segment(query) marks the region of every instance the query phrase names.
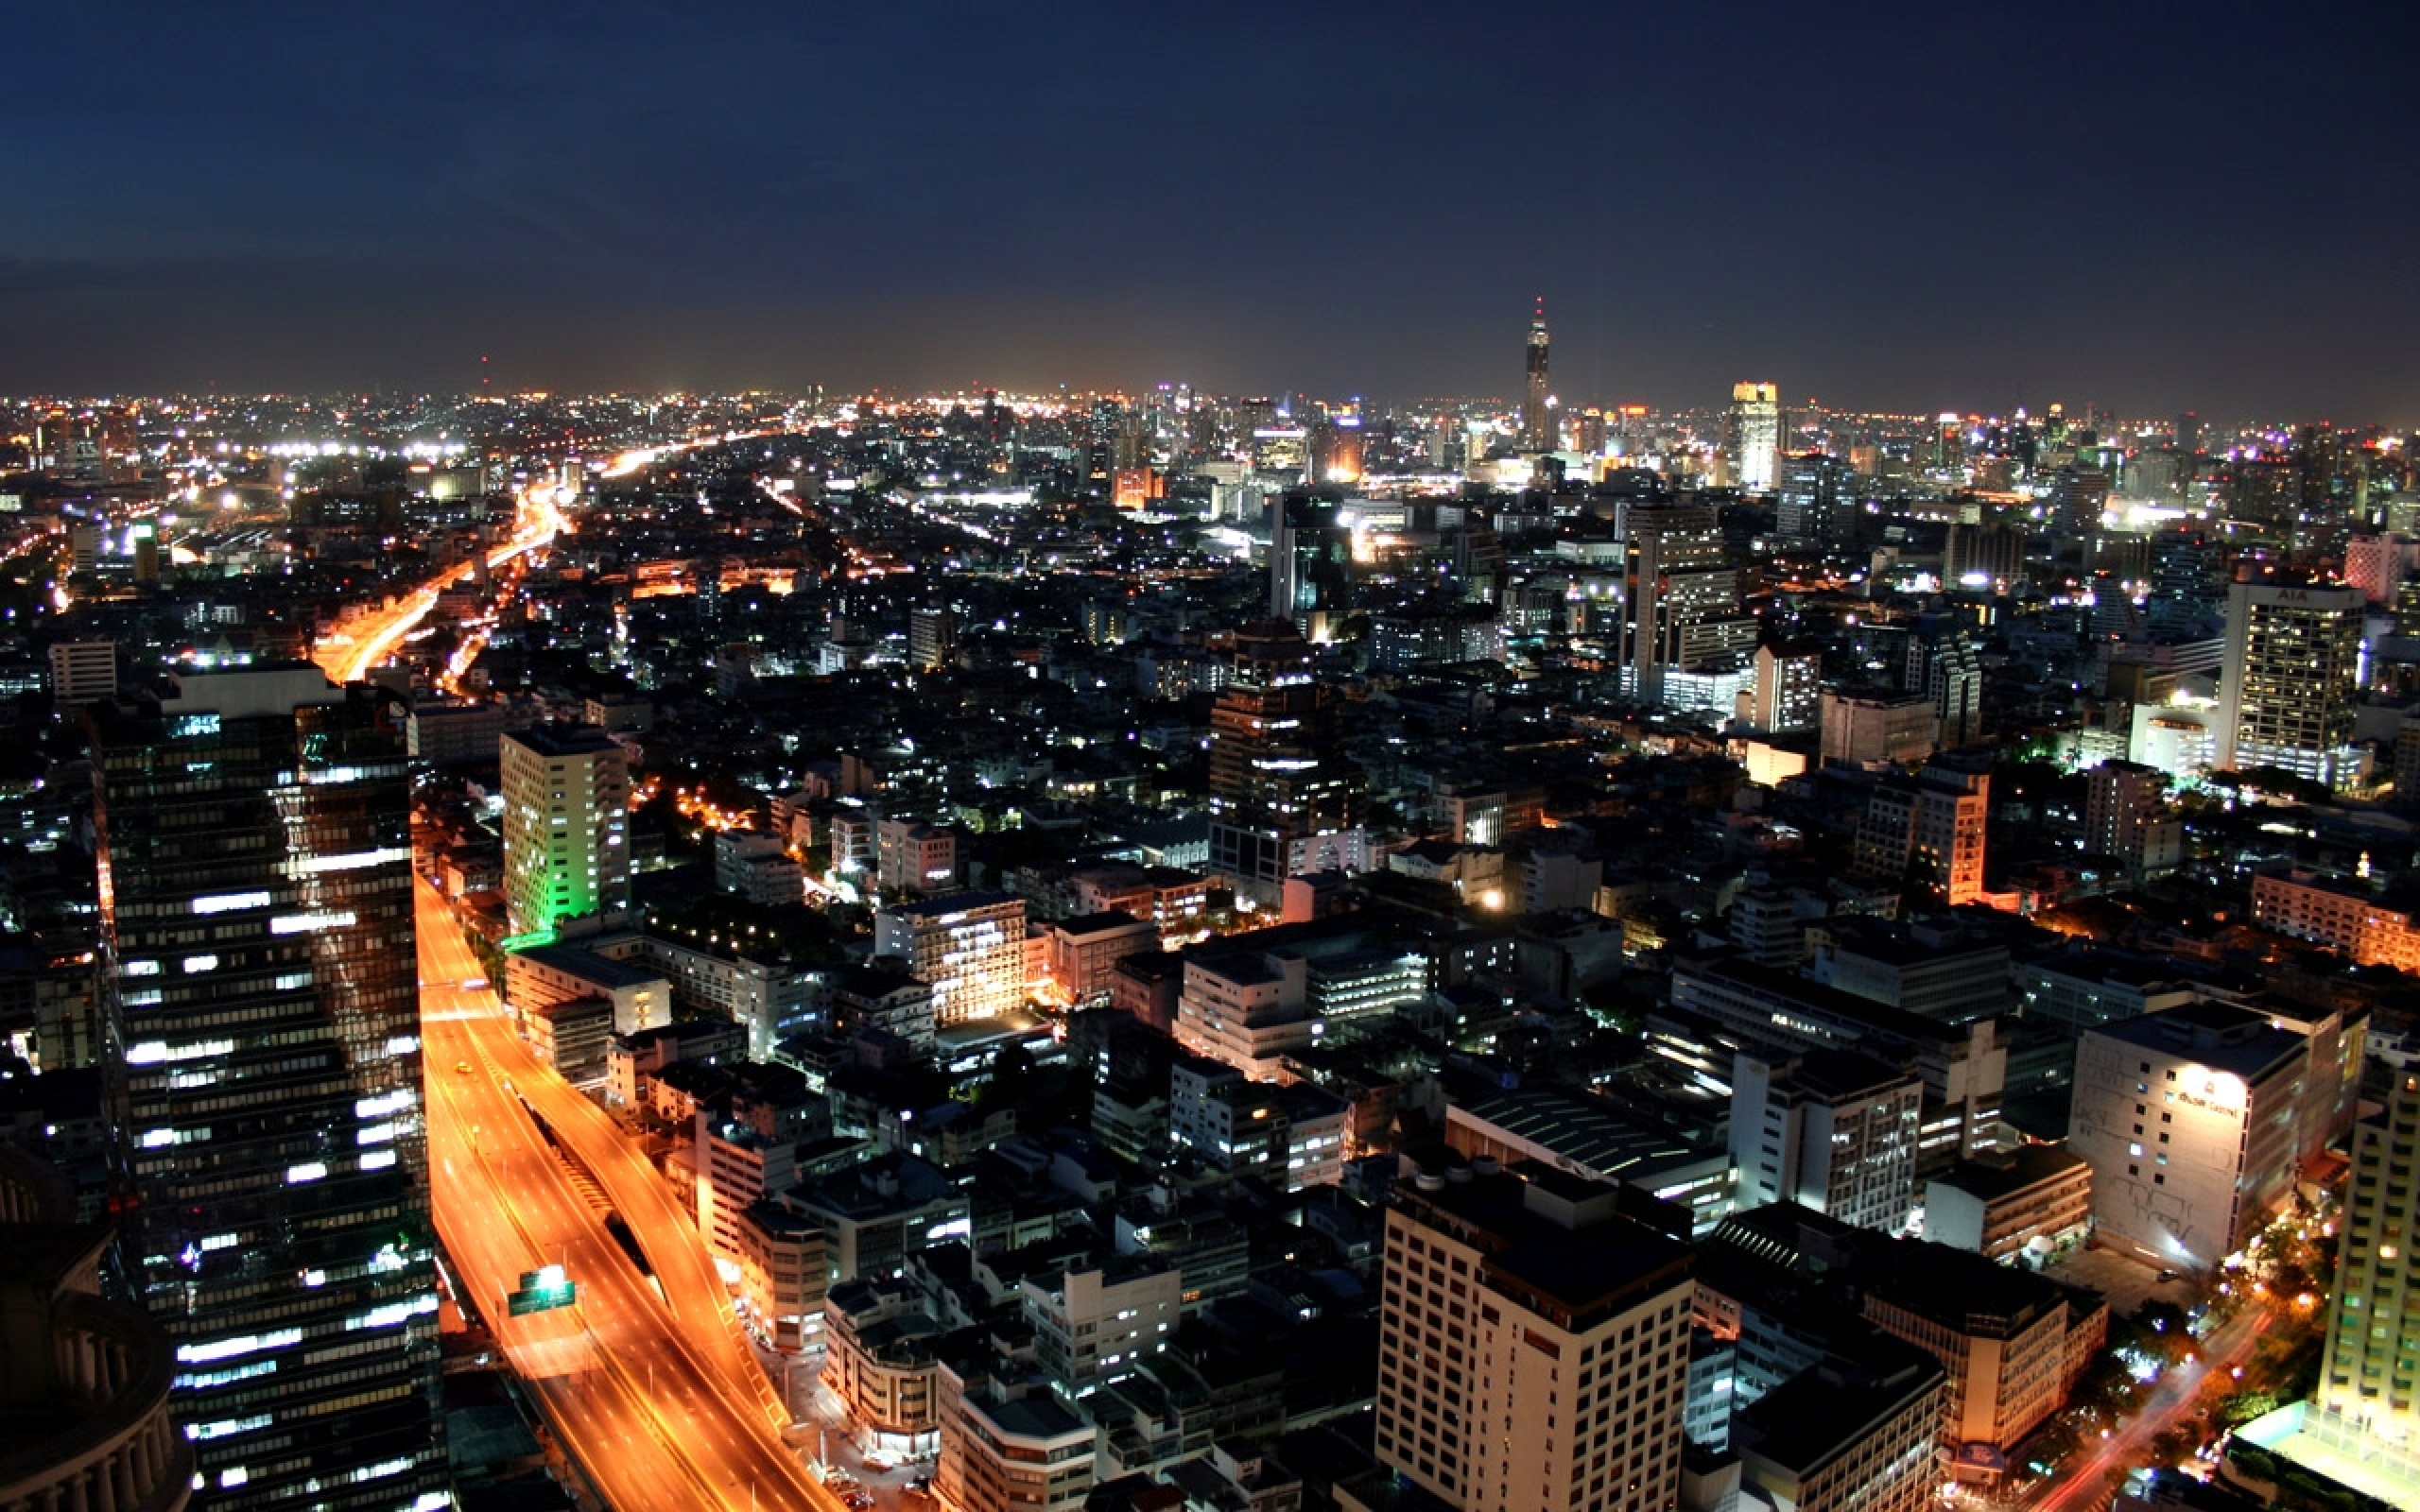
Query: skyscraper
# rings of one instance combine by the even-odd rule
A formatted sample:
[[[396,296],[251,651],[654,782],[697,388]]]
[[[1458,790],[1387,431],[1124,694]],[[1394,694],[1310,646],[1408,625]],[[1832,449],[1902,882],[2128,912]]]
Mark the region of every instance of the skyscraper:
[[[2171,869],[2182,857],[2182,827],[2169,813],[2166,797],[2169,774],[2159,768],[2128,761],[2110,760],[2087,771],[2085,846],[2087,852],[2119,858],[2135,877]]]
[[[551,724],[504,735],[501,746],[505,887],[509,927],[514,936],[592,931],[628,912],[630,896],[629,789],[627,755],[603,730],[587,725]]]
[[[1724,547],[1716,507],[1705,502],[1626,502],[1617,512],[1617,529],[1625,541],[1624,621],[1620,635],[1624,693],[1647,703],[1663,701],[1667,675],[1671,669],[1696,670],[1720,659],[1748,656],[1755,645],[1756,623],[1741,610],[1737,572]]]
[[[2274,766],[2339,789],[2359,776],[2359,755],[2353,748],[2357,676],[2361,656],[2366,601],[2361,589],[2266,574],[2240,577],[2229,586],[2214,765],[2222,770]]]
[[[1948,614],[1929,611],[1917,615],[1908,639],[1903,685],[1910,692],[1922,694],[1931,702],[1936,715],[1935,747],[1951,750],[1977,741],[1981,735],[1982,675],[1980,653],[1962,621]]]
[[[1724,446],[1732,485],[1749,492],[1767,492],[1774,489],[1781,439],[1780,406],[1775,384],[1744,381],[1735,386],[1732,404],[1726,416]]]
[[[1313,642],[1329,639],[1329,621],[1349,611],[1351,600],[1352,531],[1340,519],[1340,505],[1333,499],[1302,492],[1290,492],[1270,501],[1270,617],[1286,621]]]
[[[181,679],[171,699],[94,716],[97,843],[114,1094],[132,1177],[125,1227],[129,1268],[146,1305],[178,1340],[172,1406],[198,1453],[206,1504],[214,1507],[430,1509],[447,1504],[445,1454],[435,1430],[436,1297],[424,1126],[406,762],[400,713],[367,689],[337,690],[310,665],[279,664]]]
[[[1305,675],[1278,675],[1229,685],[1213,707],[1209,777],[1211,868],[1270,902],[1285,878],[1318,869],[1360,870],[1366,865],[1366,840],[1360,829],[1366,778],[1342,751],[1335,691]]]
[[[1785,543],[1794,546],[1845,545],[1850,512],[1856,508],[1856,479],[1848,465],[1840,458],[1817,451],[1789,457],[1781,466],[1775,510],[1775,535]]]
[[[1548,390],[1548,337],[1541,296],[1530,327],[1526,346],[1525,384],[1521,418],[1521,450],[1528,452],[1547,452],[1558,449]]]

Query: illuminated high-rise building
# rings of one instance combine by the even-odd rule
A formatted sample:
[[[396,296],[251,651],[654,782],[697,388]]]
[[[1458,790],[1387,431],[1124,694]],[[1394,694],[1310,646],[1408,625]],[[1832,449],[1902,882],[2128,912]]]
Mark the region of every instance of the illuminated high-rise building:
[[[629,784],[627,752],[601,730],[584,724],[549,724],[504,735],[501,746],[505,892],[509,928],[514,937],[595,931],[627,915],[630,902]]]
[[[1732,404],[1726,416],[1724,445],[1732,485],[1749,492],[1769,492],[1775,487],[1781,441],[1781,420],[1777,387],[1772,383],[1743,382],[1735,386]]]
[[[1851,513],[1857,508],[1856,478],[1846,461],[1817,451],[1789,457],[1781,466],[1775,509],[1775,535],[1786,544],[1799,547],[1844,545]]]
[[[875,915],[875,954],[905,959],[917,979],[930,986],[933,1022],[942,1028],[1013,1011],[1026,1001],[1026,900],[1002,893],[969,890],[899,903]]]
[[[312,666],[284,663],[181,679],[174,696],[91,719],[112,1091],[130,1179],[122,1219],[127,1266],[143,1303],[177,1340],[171,1407],[199,1457],[198,1504],[213,1508],[432,1509],[448,1505],[446,1455],[437,1430],[437,1297],[424,1129],[406,757],[399,710],[366,688],[336,689]]]
[[[1313,642],[1329,640],[1333,621],[1340,620],[1351,608],[1352,532],[1336,499],[1291,491],[1270,501],[1270,617],[1287,622]]]
[[[1887,775],[1872,793],[1856,836],[1853,868],[1858,875],[1885,882],[1902,880],[1927,886],[1949,906],[1962,906],[1982,901],[1990,775],[1927,763],[1915,776]]]
[[[1521,418],[1521,450],[1528,452],[1547,452],[1558,449],[1548,386],[1548,336],[1541,297],[1529,330],[1526,346],[1526,366]]]
[[[2409,1172],[2420,1151],[2420,1072],[2405,1071],[2394,1076],[2386,1108],[2358,1125],[2353,1133],[2351,1178],[2345,1190],[2345,1214],[2318,1396],[2322,1408],[2360,1424],[2369,1434],[2411,1452],[2420,1444],[2420,1289],[2412,1280],[2420,1255],[2420,1209],[2402,1199],[2397,1172]]]
[[[1625,541],[1623,624],[1620,630],[1621,674],[1625,694],[1647,703],[1662,703],[1669,672],[1697,670],[1754,652],[1757,623],[1741,609],[1737,572],[1724,547],[1717,509],[1710,502],[1626,501],[1617,511],[1616,529]]]
[[[2240,578],[2229,585],[2215,764],[2221,770],[2273,766],[2341,789],[2359,776],[2359,755],[2353,748],[2358,681],[2367,603],[2361,589],[2274,575]]]
[[[1276,675],[1229,685],[1213,707],[1209,784],[1211,869],[1269,899],[1287,878],[1317,869],[1361,870],[1367,865],[1366,837],[1360,827],[1366,781],[1359,767],[1343,755],[1335,691],[1305,675]]]

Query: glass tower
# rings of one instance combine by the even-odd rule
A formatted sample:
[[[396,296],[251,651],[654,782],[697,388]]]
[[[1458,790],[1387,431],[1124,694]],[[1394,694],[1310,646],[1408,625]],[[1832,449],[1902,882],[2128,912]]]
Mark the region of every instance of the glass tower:
[[[446,1504],[445,1455],[436,1423],[436,1287],[424,1142],[406,765],[399,711],[366,689],[337,690],[306,664],[184,677],[171,698],[92,716],[112,1090],[131,1178],[122,1201],[127,1261],[144,1302],[178,1341],[171,1407],[199,1458],[198,1504],[213,1507],[434,1508]]]

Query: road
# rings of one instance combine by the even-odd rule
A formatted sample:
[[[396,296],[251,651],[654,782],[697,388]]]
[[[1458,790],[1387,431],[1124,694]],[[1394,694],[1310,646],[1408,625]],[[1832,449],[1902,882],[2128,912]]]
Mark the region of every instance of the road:
[[[470,573],[472,567],[467,563],[450,568],[379,610],[356,617],[315,646],[313,659],[334,682],[344,684],[364,679],[433,610],[441,593]],[[507,541],[488,551],[488,564],[492,570],[551,542],[565,524],[556,486],[550,483],[530,485],[518,498],[515,532]]]
[[[553,1104],[553,1090],[579,1096],[534,1060],[490,988],[477,982],[479,970],[441,896],[421,881],[417,900],[432,1198],[439,1234],[458,1286],[494,1328],[501,1347],[600,1494],[614,1508],[712,1507],[841,1512],[838,1501],[812,1481],[778,1435],[778,1410],[768,1413],[761,1372],[750,1362],[756,1390],[743,1390],[722,1361],[722,1340],[677,1316],[610,1236],[521,1104]],[[523,1272],[561,1263],[580,1291],[574,1306],[514,1318],[503,1301]],[[680,1269],[649,1249],[650,1260],[681,1291]],[[668,1256],[682,1247],[657,1239]]]
[[[2247,1361],[2274,1318],[2265,1307],[2247,1307],[2232,1316],[2200,1343],[2193,1363],[2169,1369],[2134,1418],[2103,1439],[2090,1458],[2066,1469],[2031,1506],[2032,1512],[2088,1512],[2105,1503],[2114,1475],[2145,1465],[2152,1441],[2189,1417],[2204,1387],[2215,1378],[2229,1381],[2233,1369]]]
[[[758,1364],[691,1213],[683,1211],[638,1142],[592,1101],[544,1065],[511,1027],[509,1012],[489,989],[467,992],[455,984],[478,977],[482,970],[436,889],[424,884],[417,912],[424,976],[438,986],[424,989],[424,1018],[432,993],[470,1001],[491,1042],[483,1048],[512,1080],[519,1096],[543,1117],[612,1202],[653,1268],[665,1301],[690,1349],[748,1400],[774,1433],[788,1424],[788,1414]]]

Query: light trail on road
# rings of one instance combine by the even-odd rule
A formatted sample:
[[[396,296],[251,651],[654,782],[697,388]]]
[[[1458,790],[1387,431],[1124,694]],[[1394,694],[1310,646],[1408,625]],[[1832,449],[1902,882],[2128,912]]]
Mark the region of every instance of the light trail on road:
[[[416,882],[432,1200],[440,1237],[465,1300],[493,1327],[499,1346],[599,1492],[615,1507],[791,1508],[840,1512],[841,1503],[810,1478],[778,1435],[783,1418],[752,1358],[752,1390],[734,1379],[720,1335],[702,1332],[689,1314],[676,1314],[609,1233],[530,1115],[532,1105],[569,1113],[560,1097],[586,1100],[538,1061],[519,1038],[439,893],[424,880]],[[579,1291],[573,1306],[513,1318],[504,1300],[524,1272],[561,1263]],[[687,1289],[685,1256],[705,1259],[694,1231],[678,1238],[660,1231],[647,1252],[670,1294]],[[666,1199],[663,1211],[628,1218],[634,1229],[678,1214]]]
[[[2187,1417],[2212,1378],[2228,1379],[2233,1368],[2247,1359],[2274,1318],[2265,1308],[2248,1308],[2226,1320],[2197,1347],[2194,1363],[2170,1368],[2134,1419],[2102,1440],[2089,1460],[2062,1474],[2041,1499],[2031,1503],[2031,1512],[2073,1512],[2079,1497],[2096,1487],[2105,1497],[2110,1475],[2135,1467],[2152,1440]]]
[[[428,616],[441,593],[473,572],[471,563],[451,567],[384,609],[354,621],[315,646],[313,659],[334,681],[342,684],[361,680]],[[519,496],[517,527],[510,540],[488,552],[490,570],[551,543],[568,524],[561,509],[562,492],[554,484],[533,484]]]

